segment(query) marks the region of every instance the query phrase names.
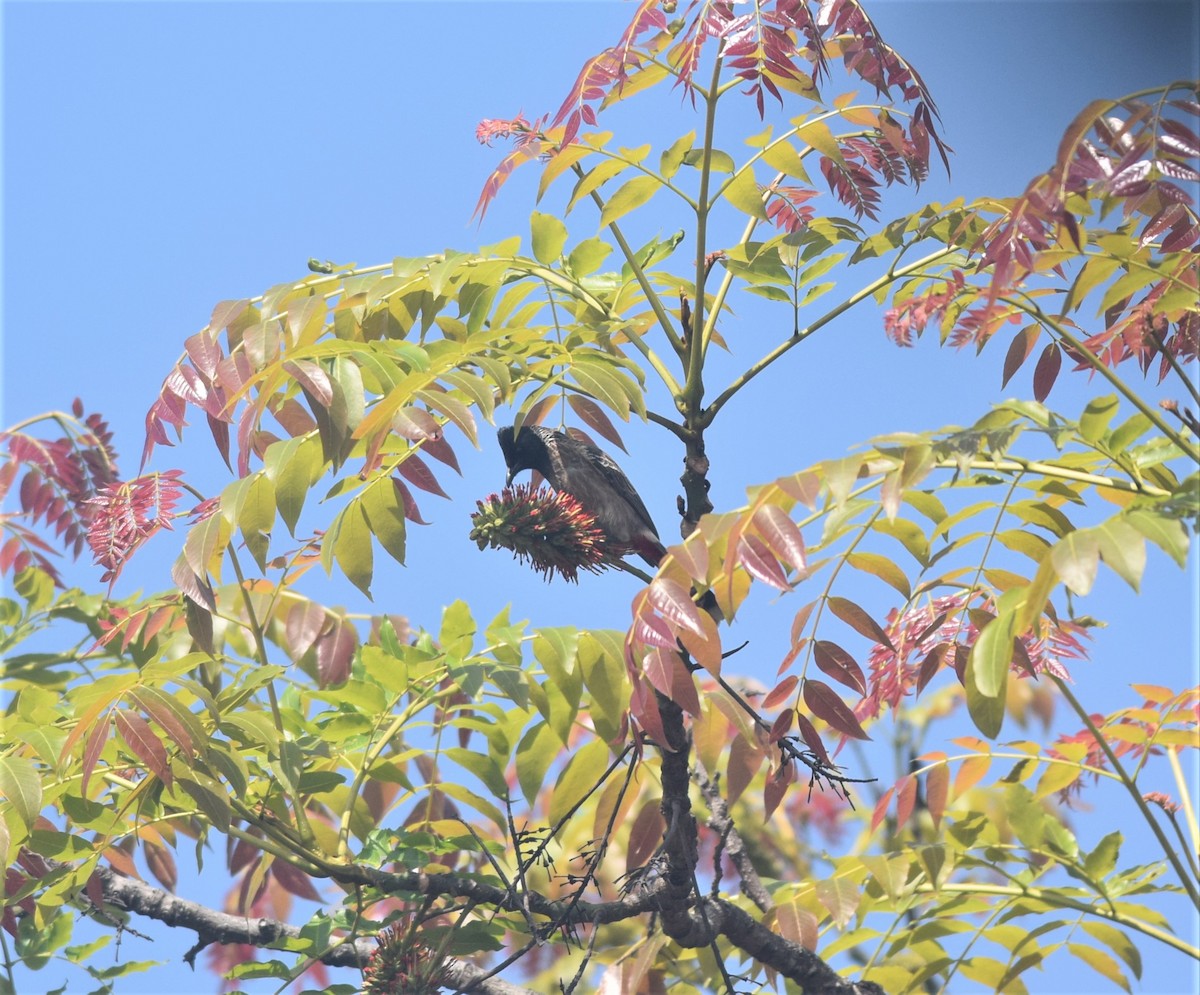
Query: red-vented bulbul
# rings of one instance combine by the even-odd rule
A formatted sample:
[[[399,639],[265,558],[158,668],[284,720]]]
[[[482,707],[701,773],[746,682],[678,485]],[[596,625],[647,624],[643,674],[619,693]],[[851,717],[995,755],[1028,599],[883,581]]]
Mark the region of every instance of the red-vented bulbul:
[[[568,493],[593,516],[610,543],[620,551],[636,552],[652,566],[657,566],[665,552],[652,519],[640,497],[618,465],[601,450],[563,433],[539,426],[523,426],[516,433],[512,426],[499,428],[498,438],[508,470],[507,485],[520,472],[527,469],[536,470],[556,490]]]

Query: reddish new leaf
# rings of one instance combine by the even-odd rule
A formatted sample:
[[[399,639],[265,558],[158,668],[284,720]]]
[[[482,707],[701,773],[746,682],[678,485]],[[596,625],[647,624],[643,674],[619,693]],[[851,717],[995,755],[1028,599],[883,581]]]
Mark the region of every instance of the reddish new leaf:
[[[1033,382],[1034,395],[1037,401],[1041,402],[1045,400],[1051,390],[1060,370],[1062,362],[1061,351],[1056,343],[1051,342],[1044,349],[1035,368]]]
[[[894,792],[894,788],[889,788],[880,798],[877,802],[873,810],[870,826],[871,831],[874,832],[883,821],[887,812]]]
[[[863,609],[856,603],[841,597],[829,597],[827,601],[828,606],[834,615],[874,643],[881,644],[894,651],[894,646],[884,629]]]
[[[782,711],[773,722],[768,737],[769,743],[776,743],[790,732],[796,716],[796,711],[793,707]]]
[[[916,686],[916,694],[919,695],[941,668],[945,657],[952,645],[948,643],[939,643],[923,659],[919,670]]]
[[[801,737],[809,750],[819,758],[821,762],[827,765],[831,763],[831,759],[823,742],[809,719],[800,712],[796,710],[796,724]]]
[[[1037,323],[1026,327],[1016,334],[1007,352],[1003,367],[1002,388],[1006,386],[1011,378],[1029,357],[1039,337],[1040,327]]]
[[[762,709],[770,711],[791,697],[796,686],[799,682],[799,678],[795,675],[789,675],[767,694],[762,701]]]
[[[662,839],[665,825],[660,809],[660,801],[656,798],[650,798],[643,805],[632,825],[627,846],[626,871],[644,866],[657,849]]]
[[[935,827],[939,826],[945,810],[949,786],[949,770],[947,764],[941,763],[930,769],[926,776],[926,804]]]
[[[333,618],[315,644],[319,686],[324,688],[344,683],[349,677],[351,664],[357,642],[356,633],[352,626],[342,623],[339,619]]]
[[[790,590],[790,585],[779,563],[763,541],[756,536],[743,534],[737,545],[736,563],[740,563],[752,576],[780,590]]]
[[[897,801],[896,820],[897,828],[902,829],[906,826],[913,812],[916,798],[917,778],[912,775],[907,775],[897,784]]]
[[[862,695],[867,693],[865,677],[861,668],[849,653],[831,640],[817,640],[813,645],[814,658],[819,668],[827,675]]]
[[[767,777],[764,787],[764,819],[768,819],[782,800],[789,786],[795,779],[795,765],[790,762],[784,762],[780,767]]]
[[[773,553],[793,566],[802,575],[806,568],[806,553],[804,541],[800,530],[784,510],[776,505],[763,505],[754,511],[753,522],[759,534]]]
[[[83,755],[81,769],[81,781],[80,794],[82,798],[87,798],[87,786],[108,738],[111,726],[107,715],[97,719],[94,726],[88,734]]]
[[[283,860],[276,860],[271,866],[271,873],[285,890],[298,897],[311,901],[321,902],[321,895],[315,888],[310,877]]]
[[[844,735],[855,739],[870,740],[853,712],[836,692],[823,682],[807,678],[803,687],[803,698],[811,713],[826,722],[831,728]]]
[[[134,755],[156,776],[169,788],[174,781],[169,765],[165,748],[162,742],[153,732],[148,722],[136,713],[123,708],[114,712],[115,723],[118,732]]]
[[[567,399],[570,406],[582,420],[604,438],[617,446],[623,451],[627,451],[619,434],[604,411],[593,401],[581,395],[575,394],[570,394]]]
[[[411,452],[398,466],[399,473],[416,487],[428,492],[445,498],[449,498],[429,468],[416,452]]]
[[[176,864],[170,850],[157,841],[148,839],[143,843],[143,855],[152,874],[167,891],[173,893],[178,879]]]
[[[657,577],[652,582],[647,592],[650,604],[658,611],[675,627],[688,629],[702,637],[705,633],[699,610],[691,599],[690,593],[675,581],[664,577]]]

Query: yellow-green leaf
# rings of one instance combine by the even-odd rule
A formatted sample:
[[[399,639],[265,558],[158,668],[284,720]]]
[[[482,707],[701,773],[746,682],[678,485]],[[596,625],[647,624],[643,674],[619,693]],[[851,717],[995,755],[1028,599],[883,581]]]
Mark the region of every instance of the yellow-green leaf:
[[[625,182],[608,200],[602,212],[599,223],[602,227],[611,224],[627,213],[643,205],[656,193],[660,186],[659,178],[652,176],[640,175]]]

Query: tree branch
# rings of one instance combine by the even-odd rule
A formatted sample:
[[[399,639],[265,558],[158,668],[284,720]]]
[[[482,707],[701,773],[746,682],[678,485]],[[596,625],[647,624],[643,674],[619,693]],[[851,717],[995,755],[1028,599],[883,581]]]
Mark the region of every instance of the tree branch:
[[[105,867],[98,867],[95,872],[101,883],[104,901],[125,910],[162,922],[166,925],[194,930],[201,940],[190,953],[191,960],[199,950],[211,943],[248,944],[258,947],[269,947],[282,940],[300,938],[300,928],[270,918],[233,915],[178,897],[144,882],[122,876]],[[485,970],[449,957],[446,962],[447,980],[461,992],[482,995],[536,995],[534,991],[496,979],[484,979]],[[368,937],[335,946],[320,957],[321,962],[332,967],[362,968],[376,949],[376,944]]]

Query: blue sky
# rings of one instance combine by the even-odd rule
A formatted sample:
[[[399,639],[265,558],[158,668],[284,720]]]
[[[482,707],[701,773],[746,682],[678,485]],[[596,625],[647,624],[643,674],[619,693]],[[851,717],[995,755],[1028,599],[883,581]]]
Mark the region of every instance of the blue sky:
[[[526,236],[536,176],[516,174],[479,227],[469,220],[483,180],[504,150],[478,146],[473,127],[482,118],[553,112],[584,59],[618,37],[632,7],[606,2],[376,3],[3,3],[3,420],[6,425],[81,397],[113,424],[126,475],[135,473],[145,413],[187,336],[204,326],[215,301],[248,296],[303,274],[308,257],[365,264]],[[1198,74],[1196,5],[1170,2],[885,2],[868,6],[884,36],[918,68],[939,104],[945,137],[956,150],[951,180],[936,172],[921,193],[890,198],[885,216],[932,199],[1016,194],[1034,172],[1049,166],[1063,128],[1088,101]],[[851,313],[759,380],[770,403],[733,405],[710,439],[714,503],[721,509],[739,505],[746,486],[847,451],[876,433],[968,423],[1009,393],[1028,393],[1028,370],[1001,392],[999,347],[975,356],[940,351],[931,340],[903,352],[886,343],[877,311]],[[466,538],[473,502],[504,483],[500,455],[487,438],[480,452],[458,445],[464,477],[442,479],[453,501],[424,496],[420,508],[433,527],[410,530],[410,567],[382,570],[375,606],[435,628],[442,605],[463,596],[485,620],[511,601],[515,619],[623,627],[635,582],[613,574],[549,588],[497,553],[480,554]],[[1105,575],[1084,610],[1110,620],[1079,683],[1095,711],[1116,706],[1136,661],[1154,660],[1156,681],[1181,687],[1195,677],[1195,580],[1154,555],[1140,598]],[[668,535],[680,457],[662,431],[633,425],[622,462]],[[159,449],[152,468],[186,467],[193,482],[214,492],[226,479],[200,424],[177,450]],[[612,120],[664,145],[697,124],[671,97],[651,115],[633,102]],[[123,577],[118,591],[166,588],[175,548],[164,536]],[[798,601],[777,612],[761,597],[747,615],[769,660]],[[1149,959],[1144,991],[1172,991],[1182,969]],[[1092,387],[1082,382],[1057,388],[1050,401],[1066,412],[1078,411]],[[771,332],[746,320],[739,358],[755,354]],[[578,210],[568,220],[572,241],[595,234],[595,217]],[[1047,975],[1048,991],[1088,991],[1089,979]],[[213,990],[208,977],[182,982],[169,972],[173,992]],[[650,231],[672,232],[685,222],[666,214],[652,217]],[[120,991],[163,991],[163,975]],[[169,948],[134,952],[132,958],[177,956]],[[354,594],[334,585],[330,595],[351,604]],[[70,574],[80,584],[96,573],[82,566]]]

